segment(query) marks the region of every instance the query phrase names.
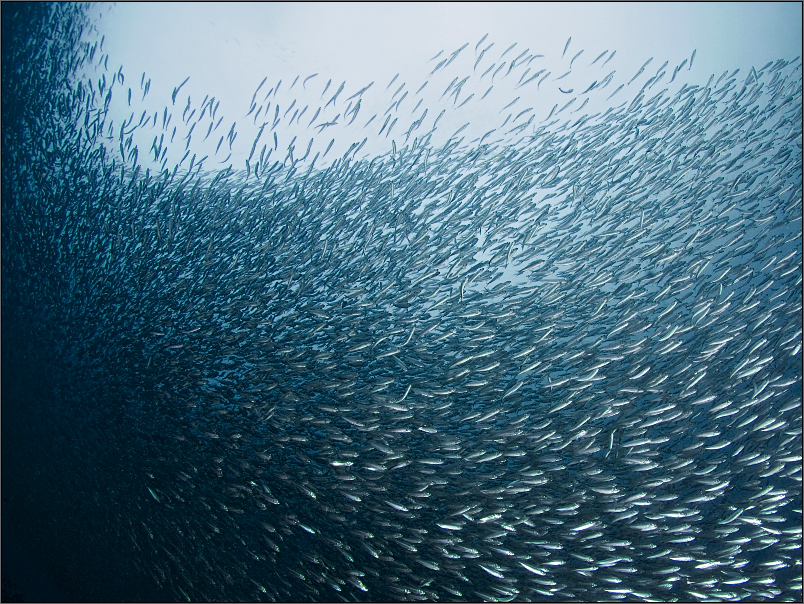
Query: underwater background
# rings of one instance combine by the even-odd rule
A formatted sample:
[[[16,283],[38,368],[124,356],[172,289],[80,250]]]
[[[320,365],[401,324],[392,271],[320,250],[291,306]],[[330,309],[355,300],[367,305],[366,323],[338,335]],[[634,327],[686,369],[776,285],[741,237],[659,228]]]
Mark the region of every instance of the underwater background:
[[[246,69],[253,96],[221,103],[233,89],[198,89],[191,72],[168,82],[128,70],[109,49],[99,6],[4,3],[2,11],[2,495],[3,599],[50,600],[486,601],[801,600],[802,198],[802,59],[794,55],[701,76],[694,47],[676,59],[628,56],[572,38],[550,47],[482,34],[443,50],[438,43],[422,62],[355,81],[314,69],[289,76]]]

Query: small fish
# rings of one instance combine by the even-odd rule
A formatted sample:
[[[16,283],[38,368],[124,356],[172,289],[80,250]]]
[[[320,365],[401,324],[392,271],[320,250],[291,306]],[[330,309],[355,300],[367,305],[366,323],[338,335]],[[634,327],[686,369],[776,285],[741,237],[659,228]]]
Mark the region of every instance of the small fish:
[[[590,65],[591,66],[593,65],[609,52],[606,50],[598,56]]]
[[[318,74],[319,73],[315,73],[307,77],[303,80],[303,88],[306,89],[306,83],[311,79],[317,76]]]
[[[477,50],[481,44],[485,41],[488,36],[488,33],[486,33],[479,41],[476,45],[475,49],[475,53],[477,53]]]

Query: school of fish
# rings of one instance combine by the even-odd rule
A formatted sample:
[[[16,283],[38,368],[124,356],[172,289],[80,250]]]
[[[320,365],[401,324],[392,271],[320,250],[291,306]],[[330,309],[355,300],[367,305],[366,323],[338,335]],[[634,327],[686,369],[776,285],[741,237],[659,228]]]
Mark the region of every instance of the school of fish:
[[[132,82],[94,40],[81,7],[62,4],[3,63],[3,316],[21,333],[34,333],[64,405],[40,420],[68,437],[58,454],[83,469],[74,478],[96,520],[85,529],[111,536],[142,575],[180,600],[466,600],[473,601],[800,600],[802,573],[802,83],[800,57],[713,75],[704,86],[685,82],[696,53],[677,66],[646,63],[637,74],[615,73],[614,53],[576,48],[525,50],[483,39],[436,55],[409,89],[384,74],[369,85],[302,73],[292,85],[262,83],[238,120],[255,127],[253,143],[216,131],[209,153],[195,139],[218,130],[223,116],[211,95],[195,106],[177,83],[163,110],[138,110],[117,124],[106,113],[145,98],[151,81]],[[493,107],[497,122],[462,119],[463,107]],[[252,150],[244,164],[223,157]]]

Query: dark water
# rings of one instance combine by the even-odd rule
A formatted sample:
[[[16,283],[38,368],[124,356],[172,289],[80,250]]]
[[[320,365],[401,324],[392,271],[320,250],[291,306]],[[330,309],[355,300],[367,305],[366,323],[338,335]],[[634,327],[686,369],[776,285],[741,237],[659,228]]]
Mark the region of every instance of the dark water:
[[[353,149],[329,164],[266,157],[247,171],[198,169],[142,167],[146,153],[120,146],[103,112],[112,70],[101,87],[81,80],[81,68],[104,59],[100,47],[81,41],[92,28],[78,5],[3,5],[2,320],[2,452],[3,600],[597,600],[801,600],[801,61],[791,58],[663,95],[646,87],[601,116],[540,123],[487,140],[431,142],[429,121],[391,155],[358,159]]]

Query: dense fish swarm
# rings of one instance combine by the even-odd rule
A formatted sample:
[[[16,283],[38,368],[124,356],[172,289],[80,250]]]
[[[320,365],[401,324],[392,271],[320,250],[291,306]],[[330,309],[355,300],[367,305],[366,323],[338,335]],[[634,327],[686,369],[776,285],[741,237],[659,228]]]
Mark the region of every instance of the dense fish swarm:
[[[245,165],[204,167],[190,138],[196,123],[178,85],[164,112],[142,114],[138,131],[170,137],[170,115],[188,134],[175,149],[184,167],[170,165],[161,138],[147,154],[131,140],[136,117],[118,126],[108,121],[113,94],[131,104],[131,81],[110,67],[80,7],[63,5],[3,10],[3,451],[10,498],[29,492],[57,536],[80,530],[84,542],[118,557],[128,575],[158,585],[168,597],[191,600],[801,600],[802,320],[802,78],[799,58],[726,74],[701,86],[684,82],[685,68],[639,75],[620,105],[606,97],[630,77],[602,76],[615,65],[564,48],[565,58],[522,54],[481,43],[435,57],[432,89],[428,118],[400,110],[401,87],[378,82],[370,91],[391,103],[392,150],[357,158],[363,144],[374,144],[386,115],[347,125],[361,90],[302,75],[295,85],[316,102],[293,127],[289,100],[268,114]],[[492,61],[510,89],[498,103],[507,128],[485,122],[475,138],[439,137],[438,114],[457,115],[468,94]],[[338,157],[309,144],[278,146],[294,127],[309,134],[338,127]],[[548,111],[538,96],[548,87],[568,101],[595,94],[598,113]],[[604,72],[572,81],[562,75],[573,63]],[[202,135],[217,108],[205,99],[198,112]],[[334,96],[317,126],[307,117]],[[92,596],[127,598],[110,586]]]

